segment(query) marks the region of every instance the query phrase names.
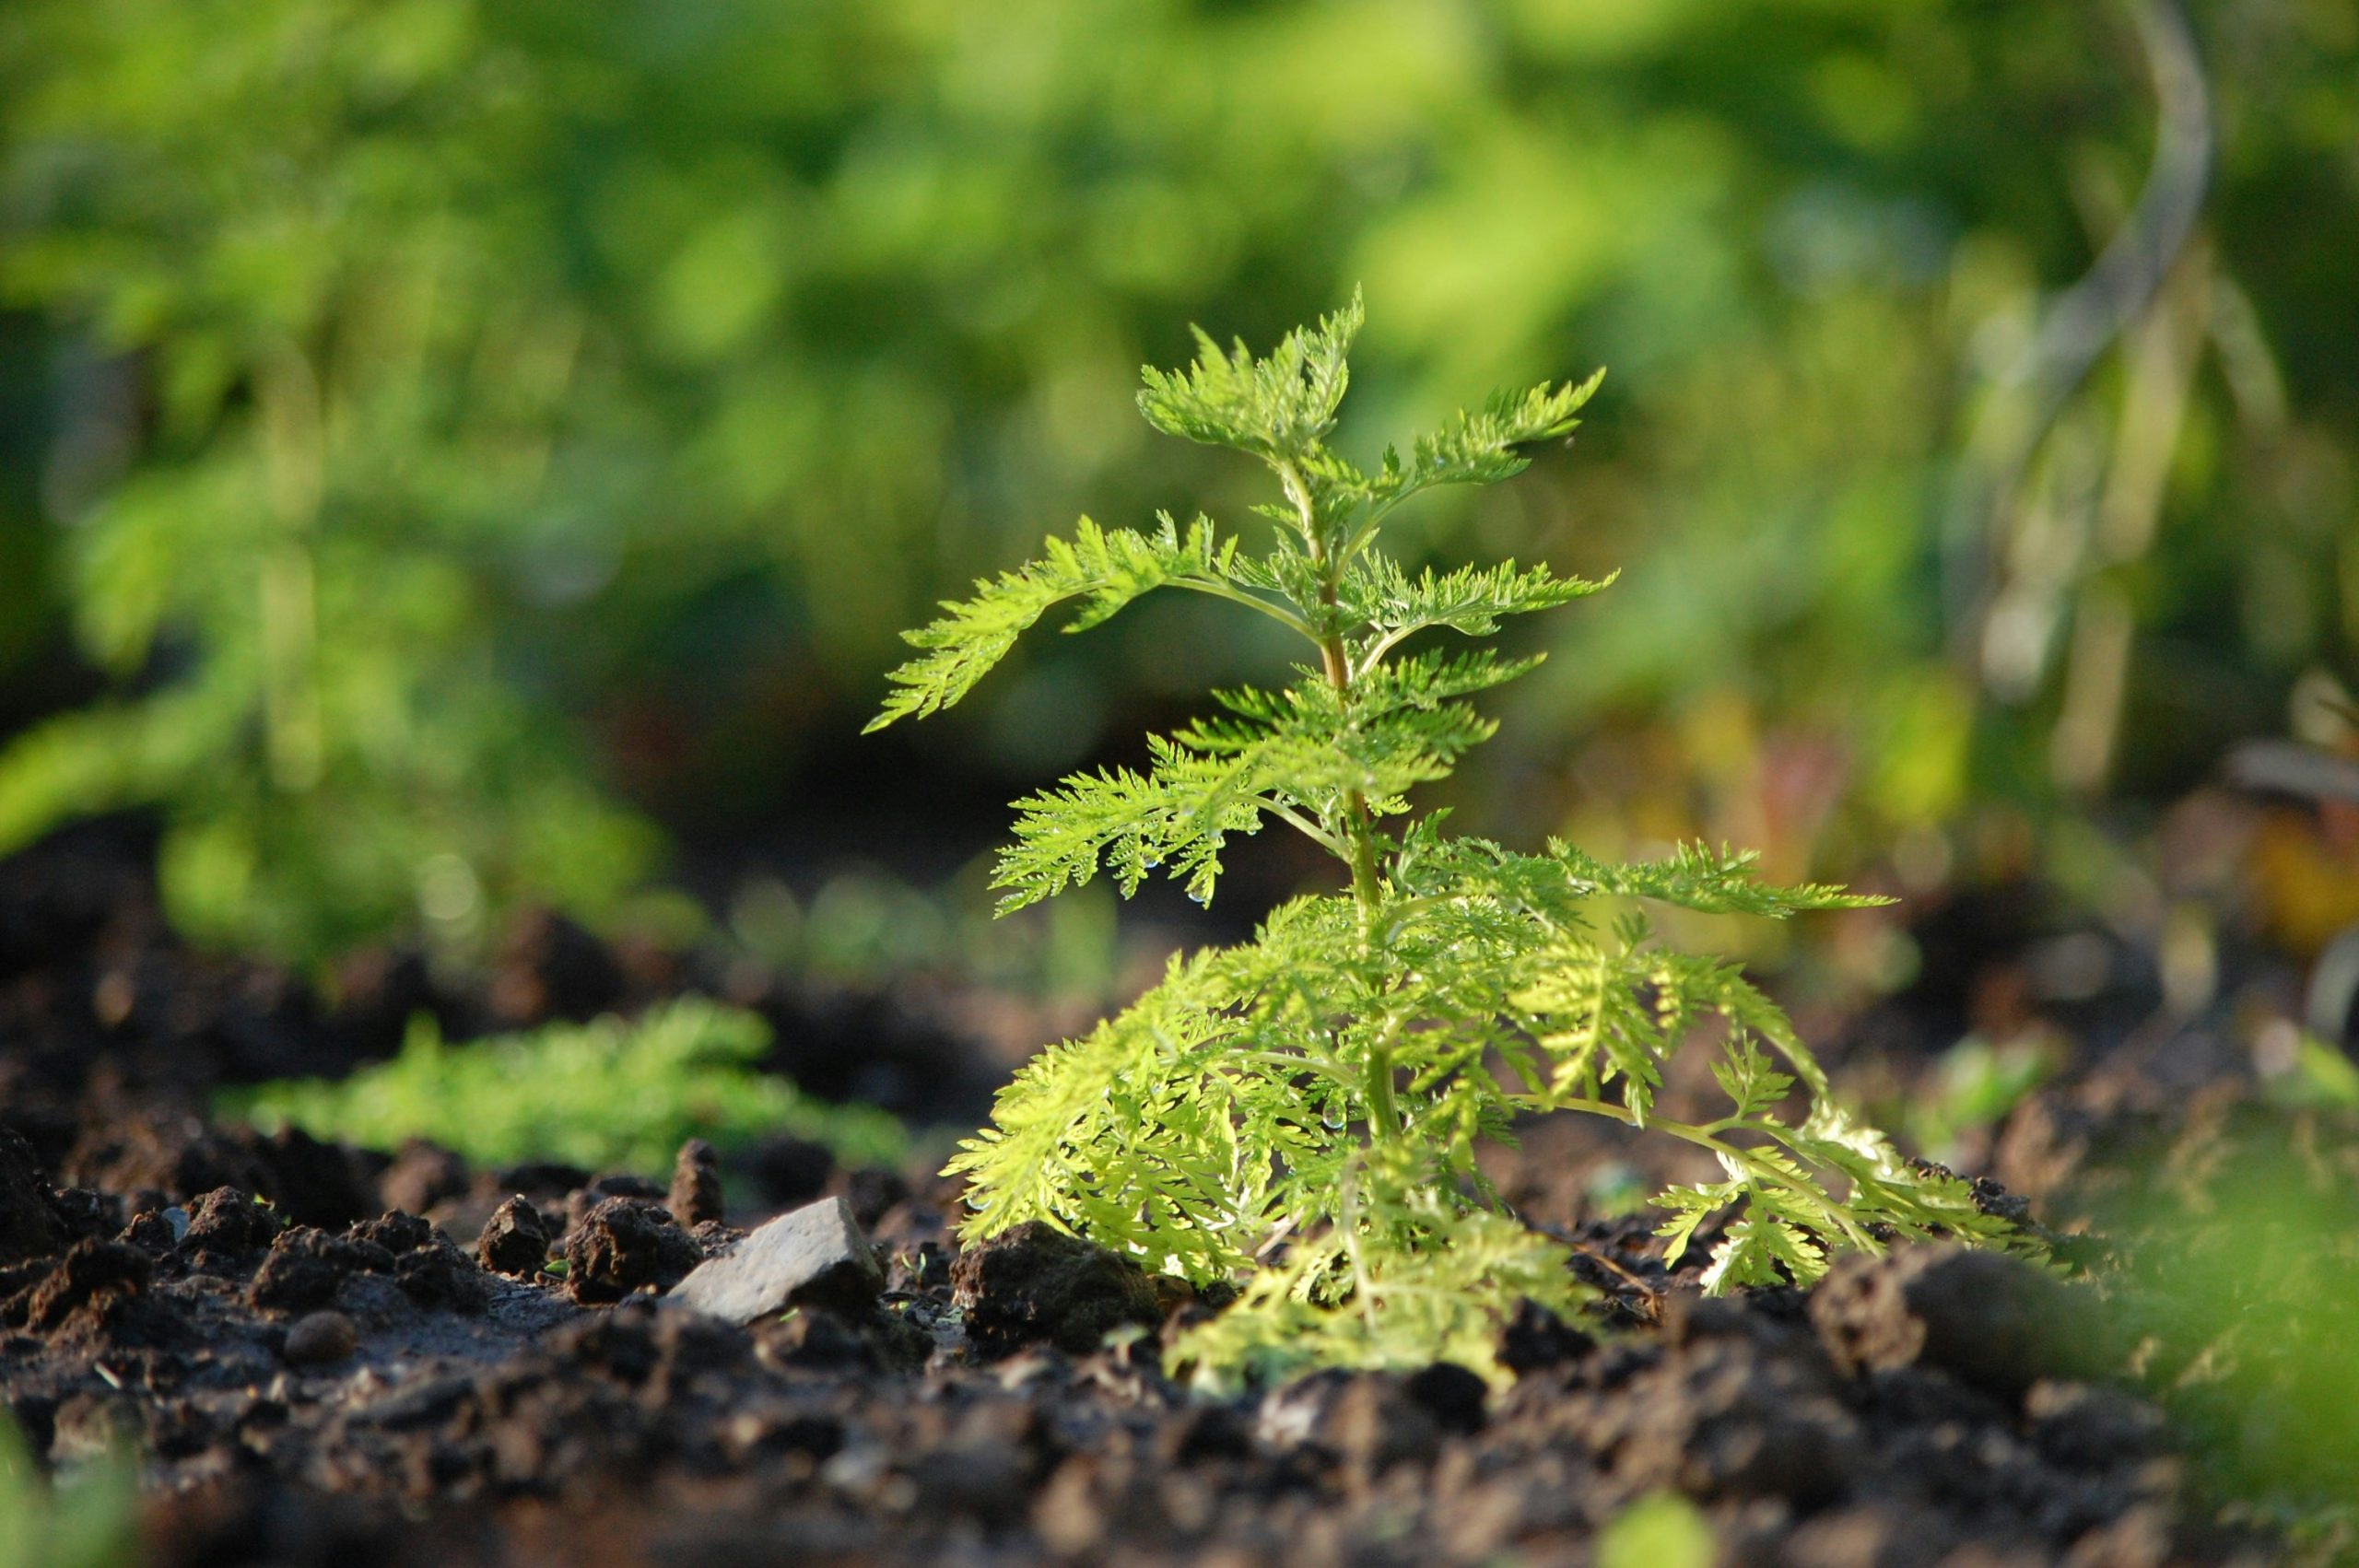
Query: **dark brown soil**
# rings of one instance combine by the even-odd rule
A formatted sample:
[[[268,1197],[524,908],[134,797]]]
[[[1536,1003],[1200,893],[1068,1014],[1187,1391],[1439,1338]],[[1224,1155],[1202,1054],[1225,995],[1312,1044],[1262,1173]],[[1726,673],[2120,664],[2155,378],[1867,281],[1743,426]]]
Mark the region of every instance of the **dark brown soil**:
[[[161,1565],[996,1563],[1587,1564],[1600,1528],[1637,1498],[1667,1489],[1696,1501],[1719,1534],[1723,1562],[1808,1568],[2137,1568],[2285,1561],[2282,1540],[2201,1486],[2185,1429],[2131,1379],[2141,1355],[2118,1281],[2058,1279],[2008,1258],[1926,1246],[1845,1262],[1819,1287],[1704,1299],[1693,1259],[1667,1270],[1649,1219],[1596,1208],[1599,1173],[1658,1157],[1609,1128],[1542,1129],[1494,1173],[1524,1214],[1572,1242],[1595,1305],[1576,1322],[1528,1308],[1501,1329],[1514,1386],[1495,1393],[1461,1368],[1317,1377],[1226,1400],[1196,1397],[1160,1375],[1157,1336],[1219,1305],[1056,1233],[1032,1228],[962,1252],[947,1228],[959,1194],[919,1171],[835,1173],[785,1144],[729,1168],[692,1144],[664,1189],[640,1176],[536,1167],[479,1172],[443,1150],[363,1151],[210,1125],[195,1091],[252,1069],[362,1054],[378,1036],[280,982],[205,965],[147,937],[110,956],[104,912],[66,941],[0,889],[0,1394],[36,1453],[56,1466],[127,1445],[144,1468],[147,1554]],[[2125,1045],[2017,1110],[1995,1140],[1992,1167],[2030,1192],[2034,1219],[2077,1226],[2141,1155],[2215,1136],[2247,1086],[2221,1066],[2195,1092],[2143,1090],[2154,1069]],[[887,1287],[874,1303],[737,1327],[666,1304],[660,1293],[762,1218],[827,1185],[846,1198],[877,1243]],[[522,951],[551,972],[499,1004],[531,1011],[570,986],[627,989],[633,981],[546,927]],[[87,1022],[94,975],[134,972],[135,1003],[185,1021],[129,1040]],[[174,1039],[196,1059],[159,1067]]]
[[[428,1219],[393,1211],[331,1233],[221,1188],[131,1215],[123,1194],[35,1192],[18,1185],[6,1223],[29,1235],[24,1211],[107,1211],[122,1240],[86,1236],[18,1264],[1,1316],[0,1390],[37,1446],[61,1460],[126,1437],[144,1454],[154,1498],[147,1534],[160,1563],[342,1563],[361,1539],[376,1562],[1584,1562],[1598,1526],[1646,1492],[1672,1488],[1705,1504],[1731,1562],[2153,1564],[2273,1561],[2269,1545],[2210,1522],[2160,1409],[2118,1383],[2094,1294],[2005,1258],[1925,1246],[1845,1264],[1817,1289],[1706,1301],[1637,1221],[1582,1225],[1583,1256],[1625,1286],[1585,1325],[1527,1311],[1506,1332],[1519,1383],[1496,1396],[1462,1370],[1319,1377],[1233,1401],[1196,1399],[1159,1375],[1154,1334],[1103,1351],[1109,1328],[1158,1325],[1174,1304],[1127,1264],[1050,1232],[1029,1231],[957,1255],[945,1281],[890,1291],[865,1314],[812,1310],[745,1329],[667,1307],[655,1293],[734,1232],[683,1229],[653,1201],[605,1196],[543,1251],[569,1260],[568,1276],[493,1274]],[[928,1189],[884,1216],[887,1233],[951,1253],[940,1219],[950,1193]],[[487,1227],[486,1252],[511,1255],[537,1234],[527,1204],[509,1202]]]

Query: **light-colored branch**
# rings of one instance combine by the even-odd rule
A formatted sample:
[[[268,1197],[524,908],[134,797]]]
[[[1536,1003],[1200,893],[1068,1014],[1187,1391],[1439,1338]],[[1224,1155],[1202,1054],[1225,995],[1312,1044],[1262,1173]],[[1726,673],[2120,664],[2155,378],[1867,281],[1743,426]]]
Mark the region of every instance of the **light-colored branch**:
[[[2156,151],[2135,210],[2090,270],[2048,310],[2027,347],[1989,388],[1961,456],[1942,526],[1944,602],[1953,648],[1962,654],[1976,638],[1988,605],[1989,534],[1994,522],[2011,503],[2039,445],[2105,348],[2148,306],[2189,240],[2210,184],[2214,136],[2211,99],[2189,27],[2175,0],[2125,0],[2143,50],[2157,101]]]

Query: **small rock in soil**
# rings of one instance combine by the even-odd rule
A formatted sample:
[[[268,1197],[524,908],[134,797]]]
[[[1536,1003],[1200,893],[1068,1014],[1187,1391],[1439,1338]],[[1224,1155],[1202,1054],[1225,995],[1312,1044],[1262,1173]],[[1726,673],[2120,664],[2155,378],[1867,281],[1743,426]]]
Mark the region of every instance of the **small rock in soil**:
[[[1831,1357],[1848,1372],[1877,1371],[1923,1363],[2005,1398],[2016,1399],[2041,1376],[2068,1374],[2086,1355],[2068,1288],[2019,1259],[2001,1253],[1920,1246],[1879,1258],[1855,1255],[1840,1260],[1811,1298],[1810,1317]]]
[[[1096,1352],[1109,1331],[1128,1323],[1153,1329],[1162,1321],[1156,1289],[1142,1270],[1114,1253],[1039,1222],[1027,1222],[964,1249],[952,1268],[953,1302],[963,1311],[969,1340],[985,1353],[1003,1353],[1028,1343],[1045,1340],[1074,1355]]]
[[[349,1358],[358,1350],[358,1331],[351,1318],[339,1311],[314,1312],[298,1320],[288,1330],[281,1355],[291,1365],[304,1366],[331,1364]]]
[[[675,1222],[686,1228],[723,1219],[722,1191],[718,1156],[711,1144],[701,1139],[690,1139],[679,1149],[667,1202]]]
[[[825,1305],[857,1313],[870,1305],[883,1287],[883,1276],[873,1250],[842,1198],[830,1198],[772,1220],[749,1234],[733,1251],[697,1267],[673,1292],[673,1299],[706,1314],[743,1324],[800,1305]]]
[[[484,1269],[511,1277],[530,1279],[538,1276],[547,1257],[550,1238],[542,1216],[525,1198],[518,1194],[502,1202],[484,1227],[477,1244],[477,1259]]]
[[[660,1205],[639,1199],[616,1197],[599,1200],[567,1236],[563,1251],[569,1266],[568,1281],[575,1301],[587,1305],[616,1302],[646,1286],[664,1290],[679,1282],[699,1264],[697,1246]]]

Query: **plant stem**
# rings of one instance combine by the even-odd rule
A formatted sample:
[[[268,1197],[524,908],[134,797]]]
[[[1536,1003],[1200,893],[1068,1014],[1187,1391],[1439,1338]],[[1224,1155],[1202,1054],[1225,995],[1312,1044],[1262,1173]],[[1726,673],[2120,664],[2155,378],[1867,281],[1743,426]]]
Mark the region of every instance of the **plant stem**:
[[[1234,589],[1225,584],[1185,578],[1168,579],[1170,586],[1192,591],[1226,600],[1256,610],[1305,637],[1317,640],[1309,624],[1289,611],[1261,597]]]
[[[1346,791],[1344,808],[1354,895],[1359,909],[1364,941],[1373,930],[1382,905],[1372,823],[1364,794],[1355,790]],[[1344,708],[1349,709],[1354,681],[1350,661],[1341,634],[1331,630],[1319,638],[1325,675],[1337,690]],[[1322,561],[1327,570],[1320,586],[1321,605],[1331,609],[1337,603],[1339,568]]]
[[[1363,792],[1353,790],[1345,791],[1344,811],[1347,854],[1364,949],[1371,942],[1381,914],[1382,901],[1372,819]],[[1291,462],[1278,468],[1284,486],[1297,510],[1308,553],[1320,570],[1319,600],[1322,609],[1332,613],[1340,599],[1340,580],[1349,551],[1330,553],[1323,547],[1310,493]],[[1371,1046],[1366,1066],[1366,1091],[1371,1137],[1381,1142],[1399,1138],[1402,1127],[1394,1090],[1389,1035]],[[1325,677],[1336,690],[1342,708],[1349,713],[1356,674],[1342,633],[1333,628],[1332,613],[1317,636]]]

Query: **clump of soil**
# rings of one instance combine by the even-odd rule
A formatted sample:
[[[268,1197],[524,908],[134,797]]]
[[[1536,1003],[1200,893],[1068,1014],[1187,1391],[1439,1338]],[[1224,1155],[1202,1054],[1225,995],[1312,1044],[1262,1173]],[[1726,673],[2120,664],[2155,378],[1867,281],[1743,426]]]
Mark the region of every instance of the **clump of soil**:
[[[723,1218],[722,1188],[718,1153],[709,1142],[694,1138],[684,1144],[677,1157],[666,1204],[676,1223],[686,1227],[720,1223]]]
[[[477,1259],[487,1270],[519,1278],[532,1278],[541,1271],[548,1257],[550,1235],[545,1221],[530,1201],[519,1194],[503,1201],[482,1228],[477,1244]]]
[[[2037,1378],[2100,1368],[2107,1363],[2084,1298],[2022,1260],[2004,1254],[1926,1246],[1880,1258],[1853,1254],[1840,1259],[1810,1296],[1810,1317],[1839,1365],[1857,1375],[1915,1366],[1933,1367],[1999,1397],[2018,1398]]]
[[[123,1244],[86,1240],[76,1243],[41,1277],[0,1305],[0,1321],[18,1325],[36,1334],[57,1335],[78,1329],[76,1337],[87,1338],[118,1319],[123,1307],[147,1289],[153,1273],[153,1260],[143,1251]]]
[[[1045,1342],[1075,1354],[1087,1354],[1111,1331],[1125,1325],[1153,1330],[1163,1316],[1154,1282],[1132,1261],[1039,1222],[1028,1222],[963,1250],[949,1272],[953,1301],[964,1313],[968,1339],[985,1353],[1005,1353],[1033,1342]]]
[[[281,1222],[276,1211],[258,1203],[250,1193],[224,1186],[206,1192],[188,1207],[185,1229],[176,1247],[189,1267],[196,1269],[219,1268],[270,1246],[280,1233]],[[140,1217],[143,1222],[156,1212],[151,1210]]]
[[[562,1249],[573,1300],[583,1305],[611,1304],[641,1290],[663,1291],[677,1284],[703,1258],[694,1238],[679,1228],[668,1211],[655,1203],[630,1197],[600,1199],[568,1233]]]

